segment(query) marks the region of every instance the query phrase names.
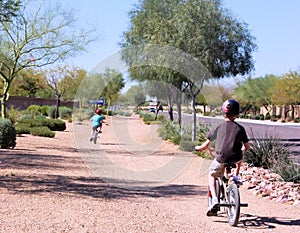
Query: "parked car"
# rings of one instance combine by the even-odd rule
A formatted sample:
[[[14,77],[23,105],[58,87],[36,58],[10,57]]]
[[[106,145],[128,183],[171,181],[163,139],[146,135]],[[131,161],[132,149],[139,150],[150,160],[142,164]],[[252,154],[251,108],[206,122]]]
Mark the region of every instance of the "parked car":
[[[151,112],[155,113],[155,108],[154,107],[150,107],[149,110],[149,112]]]

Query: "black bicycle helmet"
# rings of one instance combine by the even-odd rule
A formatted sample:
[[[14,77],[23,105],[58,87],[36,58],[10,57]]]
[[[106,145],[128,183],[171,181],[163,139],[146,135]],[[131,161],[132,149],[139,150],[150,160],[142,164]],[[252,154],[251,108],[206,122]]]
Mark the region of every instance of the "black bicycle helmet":
[[[237,101],[233,99],[228,99],[230,100],[227,100],[223,103],[222,108],[222,112],[228,117],[235,116],[239,115],[240,111],[240,105]]]

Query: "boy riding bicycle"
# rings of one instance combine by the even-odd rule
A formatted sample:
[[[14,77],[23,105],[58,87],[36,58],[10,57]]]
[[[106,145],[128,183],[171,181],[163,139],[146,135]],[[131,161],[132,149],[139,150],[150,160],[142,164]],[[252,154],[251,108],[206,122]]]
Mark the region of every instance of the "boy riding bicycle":
[[[102,110],[101,109],[97,109],[95,112],[95,115],[90,119],[92,122],[92,129],[90,141],[93,141],[93,139],[95,144],[96,142],[96,141],[98,133],[102,133],[102,125],[104,122],[104,117],[100,114],[102,114]]]
[[[240,106],[238,102],[232,99],[231,99],[224,102],[222,106],[222,111],[224,115],[225,121],[221,123],[208,132],[207,139],[202,145],[194,147],[196,151],[201,151],[209,148],[211,141],[215,141],[215,153],[216,155],[210,168],[208,177],[209,185],[212,197],[212,203],[207,212],[207,216],[211,216],[215,213],[214,211],[219,203],[216,192],[215,179],[217,177],[221,177],[224,175],[225,165],[228,163],[236,163],[237,167],[235,171],[234,181],[239,183],[238,176],[242,158],[242,150],[249,150],[250,148],[249,141],[245,130],[243,126],[234,121],[239,114],[240,110]]]

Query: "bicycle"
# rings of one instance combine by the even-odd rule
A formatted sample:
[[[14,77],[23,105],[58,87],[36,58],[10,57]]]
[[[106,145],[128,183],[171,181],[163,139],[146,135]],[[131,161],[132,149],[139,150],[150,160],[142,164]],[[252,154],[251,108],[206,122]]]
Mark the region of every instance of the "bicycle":
[[[229,176],[230,173],[232,168],[236,168],[236,164],[234,163],[229,163],[225,165],[225,172],[223,177],[218,177],[215,179],[216,185],[216,192],[219,203],[215,209],[212,209],[212,213],[217,216],[217,212],[220,211],[220,207],[224,207],[227,215],[228,221],[231,226],[237,226],[239,220],[240,214],[240,207],[246,207],[249,205],[246,203],[240,203],[240,199],[239,186],[241,185],[236,184]],[[208,191],[208,203],[210,207],[211,205],[212,199],[211,194],[209,188]]]
[[[95,142],[93,143],[96,144],[99,133],[102,133],[99,128],[97,128],[94,133],[92,137],[91,136],[90,141],[91,141]]]

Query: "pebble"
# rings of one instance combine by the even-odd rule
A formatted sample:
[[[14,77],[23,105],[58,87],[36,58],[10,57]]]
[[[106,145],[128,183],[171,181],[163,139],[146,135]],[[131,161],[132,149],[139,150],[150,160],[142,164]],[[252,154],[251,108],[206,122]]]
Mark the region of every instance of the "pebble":
[[[282,178],[277,174],[271,172],[267,169],[255,167],[248,167],[246,163],[241,168],[240,176],[243,183],[247,190],[251,190],[254,194],[270,200],[287,204],[295,206],[300,207],[300,184],[295,183],[291,182],[284,182]]]

